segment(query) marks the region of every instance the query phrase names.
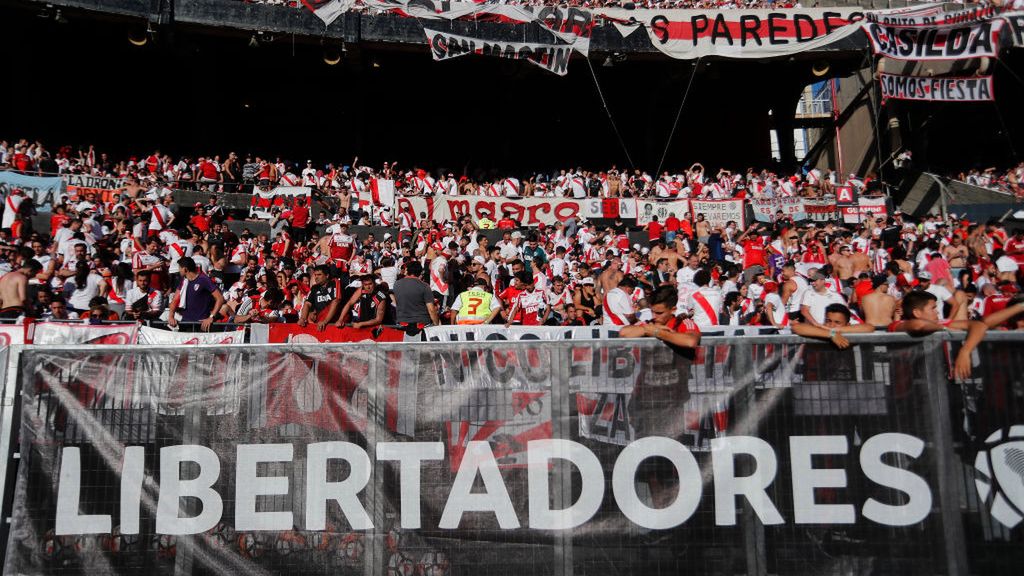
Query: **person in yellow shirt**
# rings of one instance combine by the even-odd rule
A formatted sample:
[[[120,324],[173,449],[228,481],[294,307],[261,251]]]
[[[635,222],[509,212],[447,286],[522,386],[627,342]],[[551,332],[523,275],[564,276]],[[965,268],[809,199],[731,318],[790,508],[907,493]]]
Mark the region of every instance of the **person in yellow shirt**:
[[[486,217],[482,217],[477,224],[478,229],[486,230],[487,229],[493,229],[496,227],[496,223],[492,220]]]
[[[501,301],[488,290],[486,282],[481,278],[476,278],[470,289],[463,292],[458,295],[452,305],[449,313],[454,324],[462,325],[489,324],[502,308]]]

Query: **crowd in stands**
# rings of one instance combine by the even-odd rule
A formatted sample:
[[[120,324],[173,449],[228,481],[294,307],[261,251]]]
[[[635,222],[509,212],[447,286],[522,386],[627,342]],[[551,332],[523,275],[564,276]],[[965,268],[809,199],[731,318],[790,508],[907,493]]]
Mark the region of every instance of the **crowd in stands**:
[[[0,147],[0,167],[30,174],[53,170],[125,176],[130,183],[103,201],[91,193],[55,201],[48,229],[33,230],[31,201],[15,190],[4,200],[0,247],[0,317],[166,320],[169,324],[287,322],[367,328],[397,324],[413,335],[428,324],[579,325],[639,326],[623,333],[661,337],[731,325],[753,325],[783,329],[844,344],[846,332],[890,329],[923,332],[960,328],[983,332],[986,326],[1015,328],[1024,321],[1019,266],[1024,260],[1024,230],[1007,231],[997,222],[979,223],[930,217],[916,222],[899,213],[857,224],[793,222],[780,215],[771,224],[713,225],[701,214],[675,214],[643,226],[648,242],[631,244],[624,225],[601,226],[576,218],[537,228],[523,228],[506,216],[496,223],[502,237],[493,243],[470,216],[447,222],[431,222],[407,210],[386,233],[356,237],[349,225],[365,219],[357,201],[328,212],[336,193],[355,199],[366,193],[357,174],[371,172],[400,179],[402,190],[419,193],[425,171],[399,171],[392,163],[375,170],[354,166],[297,171],[262,160],[259,165],[232,154],[176,162],[160,153],[117,162],[91,150],[49,152],[40,144],[23,141]],[[322,190],[310,203],[299,197],[274,218],[271,234],[234,233],[225,223],[230,216],[214,194],[206,205],[177,206],[174,192],[184,185],[214,189],[254,177],[256,188],[293,176]],[[654,187],[668,183],[669,193],[703,195],[732,183],[731,196],[758,185],[760,172],[709,178],[698,164],[680,175],[654,180]],[[811,176],[764,182],[770,193],[825,193],[829,179]],[[610,170],[587,182],[619,181],[619,194],[648,190],[643,174],[627,176]],[[603,186],[586,186],[587,196],[616,195]],[[317,227],[313,213],[317,207],[327,227]],[[557,189],[558,177],[545,182]]]
[[[957,175],[956,179],[975,186],[994,189],[1013,194],[1019,198],[1024,197],[1024,162],[1021,162],[1007,170],[1000,170],[994,167],[982,169],[972,169],[967,172],[962,172]]]

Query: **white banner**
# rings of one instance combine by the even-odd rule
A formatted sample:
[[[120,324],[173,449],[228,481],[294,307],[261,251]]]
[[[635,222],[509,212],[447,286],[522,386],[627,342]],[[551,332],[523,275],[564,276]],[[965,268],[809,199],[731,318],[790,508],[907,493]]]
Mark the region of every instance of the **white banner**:
[[[895,99],[946,102],[965,102],[992,101],[994,97],[992,76],[983,76],[959,78],[948,77],[934,78],[901,76],[882,73],[879,78],[883,99],[891,98]]]
[[[859,198],[857,206],[844,206],[840,207],[840,211],[843,217],[844,222],[850,224],[857,224],[866,220],[869,216],[873,219],[878,218],[887,218],[887,207],[885,198]]]
[[[67,186],[73,186],[83,188],[87,188],[116,190],[127,186],[127,180],[123,178],[93,176],[89,175],[73,174],[67,174],[62,176]]]
[[[468,213],[475,220],[486,218],[496,222],[506,215],[524,226],[551,225],[557,222],[563,222],[570,217],[597,218],[615,218],[632,219],[637,217],[637,202],[631,198],[602,199],[598,198],[575,199],[567,198],[521,198],[517,199],[482,196],[449,196],[429,197],[401,196],[396,199],[396,214],[402,214],[410,207],[418,220],[423,218],[437,222],[453,221]]]
[[[228,345],[245,343],[245,328],[227,332],[199,332],[193,333],[158,329],[145,326],[139,328],[138,343],[142,345],[194,345],[207,344]]]
[[[574,48],[573,44],[549,44],[505,42],[498,40],[463,36],[429,29],[424,26],[427,42],[434,60],[441,61],[472,54],[527,61],[550,72],[563,76],[567,73],[567,68]]]
[[[919,27],[902,27],[888,26],[868,22],[861,25],[868,36],[875,54],[899,60],[927,61],[934,60],[955,60],[985,57],[997,57],[999,50],[998,35],[1005,21],[1002,20],[990,20],[971,24],[955,26]]]
[[[250,212],[250,218],[264,219],[268,219],[272,218],[272,210],[274,206],[290,205],[295,198],[300,197],[311,198],[311,188],[299,186],[279,186],[267,191],[255,190],[251,199]]]
[[[664,223],[667,218],[673,214],[680,219],[685,219],[690,210],[690,204],[688,200],[683,200],[671,201],[652,199],[637,199],[637,224],[642,226],[652,221],[652,216],[657,216],[659,222]]]
[[[774,222],[780,210],[783,216],[790,218],[795,221],[805,220],[808,218],[805,199],[798,197],[778,197],[767,199],[751,199],[750,202],[752,207],[755,220],[762,222]]]
[[[713,226],[725,227],[729,221],[735,221],[741,230],[745,227],[744,200],[739,199],[731,200],[689,200],[690,210],[694,219],[699,214],[703,214],[706,220]]]
[[[998,10],[995,6],[982,6],[947,12],[942,12],[940,3],[934,8],[924,11],[906,12],[886,11],[866,12],[865,21],[892,27],[953,26],[990,19],[997,14]]]
[[[138,325],[133,323],[97,325],[81,323],[43,322],[35,325],[33,343],[37,345],[97,344],[102,345],[118,345],[133,344],[137,341],[138,333]]]

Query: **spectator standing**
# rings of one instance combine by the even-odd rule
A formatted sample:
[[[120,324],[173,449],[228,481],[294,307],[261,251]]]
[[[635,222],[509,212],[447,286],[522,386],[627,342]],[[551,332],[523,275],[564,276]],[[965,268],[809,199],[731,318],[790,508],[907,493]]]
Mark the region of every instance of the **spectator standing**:
[[[226,302],[218,286],[206,275],[200,272],[194,260],[189,257],[184,257],[179,260],[179,266],[183,279],[177,294],[172,298],[169,310],[168,325],[173,328],[178,325],[176,314],[181,313],[181,322],[200,322],[202,331],[207,331]]]

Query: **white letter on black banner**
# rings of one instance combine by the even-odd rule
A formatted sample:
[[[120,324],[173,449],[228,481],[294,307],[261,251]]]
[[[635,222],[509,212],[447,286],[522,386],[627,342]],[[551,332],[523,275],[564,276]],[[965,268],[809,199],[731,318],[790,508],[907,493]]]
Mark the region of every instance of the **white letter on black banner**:
[[[444,458],[444,445],[440,442],[382,442],[377,445],[376,456],[379,461],[395,460],[399,461],[400,475],[400,493],[401,525],[402,529],[421,529],[421,508],[420,504],[421,488],[421,462],[425,460],[440,460]]]
[[[366,487],[370,477],[370,461],[365,451],[354,444],[346,442],[324,442],[311,444],[307,448],[306,501],[306,526],[307,530],[322,531],[326,526],[326,500],[334,500],[338,502],[343,513],[354,530],[365,530],[373,528],[372,521],[356,495]],[[332,459],[341,459],[348,462],[350,469],[348,477],[341,482],[327,482],[327,462]]]
[[[459,525],[464,512],[495,512],[499,526],[503,529],[516,529],[520,525],[491,449],[489,443],[481,441],[470,441],[468,445],[458,470],[438,526],[444,529],[456,529]],[[485,489],[485,493],[473,493],[472,488],[478,472],[482,478]]]
[[[235,527],[238,531],[285,531],[293,528],[293,515],[291,511],[256,512],[256,501],[258,496],[267,495],[287,495],[289,488],[289,478],[279,476],[258,476],[257,469],[260,462],[291,462],[293,458],[293,446],[288,444],[237,445]]]
[[[64,447],[62,454],[58,491],[55,533],[59,535],[98,533],[110,533],[112,521],[110,515],[87,515],[79,514],[81,490],[80,482],[81,474],[81,462],[80,449],[76,447]]]
[[[624,515],[639,526],[650,529],[669,529],[686,522],[698,507],[702,493],[702,479],[699,467],[692,453],[677,441],[662,437],[647,437],[627,445],[619,455],[614,466],[612,483],[615,499]],[[676,500],[666,508],[652,508],[643,503],[636,493],[635,477],[638,466],[645,460],[654,457],[667,458],[675,468],[679,477],[679,484]]]
[[[855,524],[855,510],[852,504],[816,504],[814,492],[816,488],[846,488],[847,484],[846,472],[842,469],[813,468],[812,457],[819,454],[839,454],[844,455],[848,453],[848,445],[846,436],[836,435],[832,436],[790,436],[790,456],[792,476],[794,520],[798,524]]]
[[[599,509],[603,499],[604,487],[603,471],[597,456],[583,445],[569,440],[552,439],[530,441],[527,448],[528,464],[529,523],[531,528],[550,530],[570,529],[581,525],[589,520]],[[565,509],[555,510],[550,509],[550,482],[549,461],[554,458],[568,460],[579,470],[581,479],[579,484],[581,491],[578,501]]]
[[[860,451],[860,462],[863,473],[869,479],[883,486],[904,492],[910,497],[906,504],[896,506],[882,503],[870,498],[865,502],[862,512],[865,517],[880,524],[892,526],[906,526],[918,523],[928,516],[932,503],[932,495],[928,484],[919,476],[905,469],[888,465],[881,459],[885,453],[899,453],[915,458],[920,456],[924,448],[924,442],[916,437],[898,433],[884,433],[872,437],[865,442]]]
[[[158,534],[178,535],[197,534],[213,528],[220,520],[223,512],[223,502],[221,497],[212,487],[219,477],[220,462],[215,452],[208,447],[196,445],[179,445],[166,447],[160,450],[160,486],[157,509],[156,530]],[[182,518],[178,515],[182,497],[195,497],[201,501],[201,513],[193,518]],[[192,462],[199,466],[200,471],[197,477],[191,480],[181,480],[180,473],[182,462]]]
[[[764,525],[782,524],[784,520],[765,490],[774,481],[777,470],[777,458],[771,446],[759,438],[742,436],[712,439],[711,443],[715,496],[716,524],[722,526],[736,525],[736,495],[744,495]],[[735,454],[747,454],[755,459],[755,469],[752,475],[738,478],[735,476]]]

